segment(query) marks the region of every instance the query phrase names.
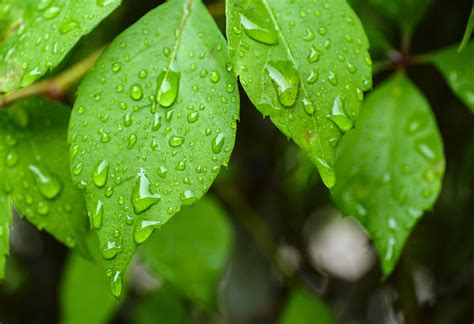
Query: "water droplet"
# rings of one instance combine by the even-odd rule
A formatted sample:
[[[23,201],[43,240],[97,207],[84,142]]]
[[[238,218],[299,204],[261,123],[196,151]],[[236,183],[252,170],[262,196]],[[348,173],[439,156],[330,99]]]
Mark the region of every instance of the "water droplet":
[[[96,165],[93,171],[93,176],[92,174],[93,181],[96,186],[100,188],[104,187],[107,181],[109,166],[107,161],[103,160]]]
[[[120,246],[117,242],[113,241],[108,241],[106,245],[103,247],[102,252],[103,258],[107,260],[110,260],[116,257],[119,252],[121,251],[121,247]]]
[[[273,83],[277,91],[278,95],[278,99],[281,104],[286,107],[292,107],[295,103],[298,95],[299,87],[299,78],[298,73],[294,66],[290,62],[286,61],[274,61],[267,63],[266,68]]]
[[[122,66],[123,65],[119,62],[114,62],[116,63],[113,63],[112,67],[112,71],[115,73],[120,71]]]
[[[18,155],[16,151],[14,150],[12,150],[8,152],[5,159],[5,162],[8,167],[12,167],[16,165],[18,161]]]
[[[164,166],[160,166],[158,170],[158,174],[161,178],[165,178],[168,171],[168,169]]]
[[[97,203],[95,210],[92,212],[90,217],[91,219],[91,223],[92,227],[96,229],[100,229],[102,225],[103,213],[104,213],[103,202],[100,200],[98,200]]]
[[[155,194],[151,192],[150,186],[150,182],[148,178],[145,173],[145,169],[140,169],[138,176],[132,191],[132,203],[136,214],[139,214],[147,210],[160,201],[161,197],[159,194]]]
[[[338,80],[336,75],[333,71],[329,71],[328,76],[328,80],[333,86],[337,86],[338,84]]]
[[[339,96],[337,96],[333,103],[331,115],[329,117],[336,125],[342,132],[346,132],[352,128],[353,126],[353,121],[346,114],[344,110],[344,103],[343,99]]]
[[[184,137],[180,136],[171,136],[169,140],[169,145],[172,147],[177,147],[181,146],[184,142],[185,141]]]
[[[156,99],[158,103],[163,107],[170,107],[175,101],[177,97],[179,88],[180,74],[179,72],[168,70],[161,72],[157,79],[157,90]]]
[[[189,123],[193,123],[196,122],[199,118],[199,112],[191,112],[190,113],[189,112],[187,116],[187,120]]]
[[[137,244],[141,244],[147,240],[153,232],[155,229],[160,223],[159,221],[147,220],[143,220],[139,222],[137,222],[137,223],[134,230],[134,239]]]
[[[303,106],[305,111],[309,116],[313,116],[315,112],[315,108],[311,101],[307,98],[304,98],[303,101]]]
[[[132,99],[136,101],[140,100],[143,96],[143,92],[142,88],[140,84],[135,84],[130,87],[130,95]]]
[[[29,165],[29,170],[31,171],[36,184],[40,192],[44,197],[48,199],[52,199],[56,198],[59,194],[61,190],[61,184],[58,178],[52,174],[42,165],[38,164],[39,165]]]
[[[251,6],[252,8],[248,10],[245,13],[240,15],[240,23],[246,35],[252,39],[261,43],[269,45],[274,45],[278,44],[278,36],[272,22],[266,19],[261,18],[259,14],[264,12],[257,12],[256,9]],[[264,8],[261,9],[265,10]]]
[[[49,204],[46,202],[39,202],[37,205],[37,209],[36,209],[38,213],[39,214],[43,216],[47,215],[49,212]]]
[[[122,284],[122,276],[120,271],[116,271],[110,283],[110,288],[113,295],[118,298],[121,294],[123,282]]]
[[[198,201],[198,197],[190,190],[186,190],[181,196],[181,200],[183,204],[189,206],[194,204]]]
[[[80,22],[74,19],[71,19],[63,22],[62,23],[59,28],[59,32],[62,34],[66,34],[76,29],[79,29],[81,26]]]
[[[219,133],[212,141],[211,145],[213,153],[217,154],[221,152],[225,141],[225,136],[223,133]]]
[[[220,76],[218,72],[214,71],[213,73],[212,71],[210,78],[213,83],[215,83],[219,82],[220,78]]]
[[[310,52],[310,54],[308,56],[308,62],[310,63],[314,63],[318,61],[321,54],[321,52],[314,46],[312,46]]]
[[[311,70],[306,80],[308,84],[313,84],[318,80],[319,74],[317,71],[313,70]]]
[[[44,11],[43,16],[46,19],[52,19],[58,16],[61,11],[61,8],[58,6],[51,6],[46,10]]]

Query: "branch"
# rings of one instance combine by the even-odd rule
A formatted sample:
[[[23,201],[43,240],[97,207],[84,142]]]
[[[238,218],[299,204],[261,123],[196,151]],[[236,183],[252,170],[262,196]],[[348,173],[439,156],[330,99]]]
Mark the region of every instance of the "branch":
[[[20,89],[3,96],[0,96],[0,109],[4,108],[9,104],[17,100],[33,96],[48,94],[49,95],[55,97],[61,96],[64,92],[83,78],[93,65],[104,49],[102,48],[95,51],[81,61],[54,77],[50,79],[43,80],[35,83],[28,87]]]

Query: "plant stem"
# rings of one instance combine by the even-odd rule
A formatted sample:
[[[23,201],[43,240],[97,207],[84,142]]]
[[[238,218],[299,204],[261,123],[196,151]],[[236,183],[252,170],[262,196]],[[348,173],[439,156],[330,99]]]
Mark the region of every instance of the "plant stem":
[[[53,97],[59,97],[64,94],[64,92],[83,78],[93,65],[104,49],[100,48],[92,53],[88,56],[65,71],[50,79],[43,80],[35,83],[30,86],[10,93],[0,98],[0,110],[14,101],[32,96],[48,94]]]

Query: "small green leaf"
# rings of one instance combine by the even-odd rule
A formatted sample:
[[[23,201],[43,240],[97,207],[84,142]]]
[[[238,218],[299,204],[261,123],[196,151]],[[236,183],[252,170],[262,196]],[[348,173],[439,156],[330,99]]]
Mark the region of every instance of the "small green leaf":
[[[472,34],[474,30],[474,2],[473,4],[466,28],[463,38],[460,45],[459,46],[458,51],[461,52],[468,44]]]
[[[12,212],[11,205],[9,197],[5,195],[2,191],[2,187],[0,185],[0,282],[5,276],[5,267],[6,259],[9,254],[9,237],[10,227],[12,219]]]
[[[134,316],[133,317],[135,323],[146,324],[183,324],[187,323],[187,319],[186,310],[182,302],[176,294],[169,290],[163,288],[158,291],[150,293],[141,297],[138,301],[133,311]]]
[[[344,137],[338,149],[336,167],[336,174],[340,180],[334,188],[333,194],[337,204],[345,214],[356,217],[369,233],[379,254],[384,275],[388,277],[397,262],[404,244],[412,230],[425,211],[433,206],[440,191],[445,165],[442,140],[428,102],[415,86],[403,75],[397,75],[377,88],[367,99],[355,128]]]
[[[474,112],[474,42],[472,42],[464,48],[462,52],[458,52],[456,45],[440,51],[431,56],[430,59],[440,71],[448,83],[453,92]]]
[[[153,235],[148,242],[141,247],[141,251],[144,257],[144,261],[157,276],[171,284],[188,297],[206,306],[211,306],[215,300],[216,287],[231,251],[233,234],[226,212],[212,199],[205,197],[193,207],[187,207],[166,224],[161,230]]]
[[[69,160],[67,138],[67,128],[69,117],[69,109],[61,104],[38,98],[32,98],[17,102],[5,109],[0,111],[0,174],[4,175],[5,189],[19,213],[24,216],[39,229],[44,229],[69,247],[79,246],[84,253],[83,237],[87,227],[87,216],[84,201],[80,191],[73,186],[69,169]]]
[[[301,290],[294,290],[291,294],[280,318],[279,324],[311,324],[315,323],[320,324],[330,324],[334,323],[332,312],[328,305],[319,299],[305,291]]]
[[[29,85],[59,64],[82,36],[87,34],[91,31],[120,4],[120,0],[83,0],[79,1],[63,0],[0,0],[0,93],[7,92]]]
[[[67,261],[61,287],[61,323],[65,324],[69,323],[72,324],[81,323],[94,324],[107,323],[110,319],[118,306],[118,302],[110,293],[108,281],[101,266],[85,259],[77,253],[72,253]]]
[[[370,0],[370,3],[392,20],[398,24],[398,25],[404,34],[411,35],[418,24],[422,19],[433,2],[433,0]]]
[[[239,108],[239,98],[236,81],[230,69],[225,40],[201,1],[175,0],[168,2],[153,10],[115,39],[97,62],[80,87],[70,126],[69,138],[71,143],[72,171],[77,185],[84,190],[92,224],[98,232],[107,269],[113,273],[112,288],[118,295],[121,285],[121,277],[137,247],[149,237],[155,228],[161,226],[185,205],[192,205],[206,193],[222,166],[227,166],[234,144]]]
[[[358,115],[364,91],[371,88],[371,61],[367,51],[369,45],[362,27],[356,15],[344,0],[339,0],[327,2],[318,0],[299,2],[292,2],[276,0],[229,0],[227,4],[227,34],[229,41],[229,50],[236,74],[240,77],[241,83],[255,106],[265,116],[269,115],[273,123],[287,136],[292,139],[308,154],[317,167],[324,182],[329,188],[335,184],[334,167],[335,147],[344,133],[351,128]]]

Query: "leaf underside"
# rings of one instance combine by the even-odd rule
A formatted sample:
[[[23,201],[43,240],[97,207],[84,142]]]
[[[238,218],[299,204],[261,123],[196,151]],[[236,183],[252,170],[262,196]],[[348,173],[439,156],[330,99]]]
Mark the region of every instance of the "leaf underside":
[[[7,92],[29,85],[59,64],[82,36],[87,34],[115,9],[120,4],[120,0],[83,0],[79,1],[63,0],[0,0],[0,93]]]
[[[161,226],[185,205],[192,205],[206,193],[222,166],[227,164],[234,145],[239,108],[237,85],[230,67],[224,38],[201,2],[196,0],[176,0],[170,1],[151,11],[112,42],[80,86],[70,125],[69,139],[71,143],[72,172],[77,185],[84,190],[92,226],[96,228],[114,294],[119,294],[121,289],[121,277],[137,247],[149,237],[155,228]]]
[[[390,274],[397,262],[405,242],[424,211],[432,207],[440,191],[445,165],[442,140],[428,102],[416,87],[403,75],[396,75],[378,87],[366,100],[355,129],[346,135],[338,148],[336,167],[336,173],[339,180],[334,189],[333,195],[337,204],[345,214],[354,216],[366,228],[373,240],[380,257],[381,266],[385,277]]]
[[[229,0],[227,4],[227,33],[231,60],[245,90],[256,107],[264,116],[269,116],[274,124],[288,137],[293,139],[310,157],[317,167],[326,186],[331,187],[335,184],[334,167],[335,149],[342,135],[351,128],[358,115],[363,96],[363,92],[371,88],[371,61],[367,50],[369,46],[366,36],[358,19],[346,1],[338,0],[329,2],[317,0],[292,2],[275,0]]]

